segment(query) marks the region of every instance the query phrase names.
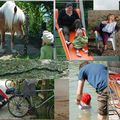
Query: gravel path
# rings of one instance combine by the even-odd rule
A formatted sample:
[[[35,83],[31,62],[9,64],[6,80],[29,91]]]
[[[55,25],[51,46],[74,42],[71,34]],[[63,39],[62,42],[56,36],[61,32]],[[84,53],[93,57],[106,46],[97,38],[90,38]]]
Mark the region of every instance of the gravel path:
[[[0,120],[25,120],[29,119],[33,117],[36,117],[34,116],[26,116],[22,118],[17,118],[11,115],[8,110],[7,105],[5,106],[4,107],[0,109]]]

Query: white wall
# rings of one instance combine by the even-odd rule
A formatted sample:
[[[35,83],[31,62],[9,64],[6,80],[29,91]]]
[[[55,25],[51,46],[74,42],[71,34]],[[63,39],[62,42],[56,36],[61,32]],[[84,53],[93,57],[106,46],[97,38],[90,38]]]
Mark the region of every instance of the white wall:
[[[119,10],[119,2],[120,0],[94,0],[94,10]]]

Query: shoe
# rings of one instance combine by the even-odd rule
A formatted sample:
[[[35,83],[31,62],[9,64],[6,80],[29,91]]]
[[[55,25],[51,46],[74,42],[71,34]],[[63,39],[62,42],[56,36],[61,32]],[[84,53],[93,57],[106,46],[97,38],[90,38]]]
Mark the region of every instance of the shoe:
[[[83,57],[82,56],[79,52],[80,51],[76,51],[76,55],[79,57]]]
[[[44,96],[40,93],[37,95],[42,99],[44,99]]]
[[[68,41],[67,42],[66,40],[66,44],[69,45],[72,43]]]
[[[84,48],[82,49],[84,53],[88,53],[88,50],[85,50]]]

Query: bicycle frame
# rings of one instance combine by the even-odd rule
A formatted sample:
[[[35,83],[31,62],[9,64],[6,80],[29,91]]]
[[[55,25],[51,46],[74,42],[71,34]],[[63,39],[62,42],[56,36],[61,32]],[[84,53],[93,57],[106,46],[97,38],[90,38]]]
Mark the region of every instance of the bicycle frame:
[[[36,103],[34,107],[36,108],[36,109],[41,107],[50,100],[54,98],[54,94],[53,94],[41,103],[40,104],[38,103],[40,105],[36,105]],[[54,92],[54,90],[53,89],[49,89],[47,90],[36,90],[37,93],[42,92]],[[32,96],[30,96],[30,102],[31,106],[33,106],[33,102],[34,104],[33,100]]]

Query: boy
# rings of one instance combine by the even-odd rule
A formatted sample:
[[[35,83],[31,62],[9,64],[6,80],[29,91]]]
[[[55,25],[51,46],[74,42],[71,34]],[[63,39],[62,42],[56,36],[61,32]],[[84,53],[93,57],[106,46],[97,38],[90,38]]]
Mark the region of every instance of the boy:
[[[108,72],[107,67],[101,64],[97,64],[93,63],[84,65],[84,63],[80,65],[80,69],[78,78],[79,78],[77,91],[76,94],[76,102],[78,106],[80,104],[83,92],[84,84],[86,80],[87,80],[90,85],[94,88],[95,88],[97,93],[98,93],[98,99],[97,97],[98,105],[98,120],[107,120],[107,116],[108,112],[107,109],[108,93],[107,86],[108,82],[107,78],[108,80]]]

